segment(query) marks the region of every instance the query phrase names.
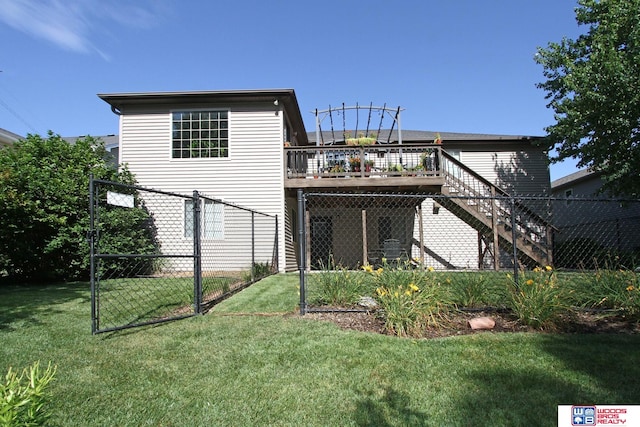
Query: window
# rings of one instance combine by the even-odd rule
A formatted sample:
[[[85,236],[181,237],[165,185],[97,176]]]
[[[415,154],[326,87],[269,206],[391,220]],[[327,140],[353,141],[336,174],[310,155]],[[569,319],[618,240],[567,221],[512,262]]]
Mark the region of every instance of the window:
[[[224,204],[209,200],[204,200],[203,219],[203,235],[205,238],[218,239],[224,239]]]
[[[201,218],[201,237],[211,239],[224,239],[224,204],[212,200],[202,199]],[[193,206],[193,200],[185,200],[184,223],[184,237],[189,238],[194,238]]]
[[[569,189],[565,190],[565,204],[567,205],[571,204],[571,199],[573,196],[573,189]]]
[[[228,157],[228,111],[199,111],[197,112],[174,112],[172,115],[172,158],[207,158]]]

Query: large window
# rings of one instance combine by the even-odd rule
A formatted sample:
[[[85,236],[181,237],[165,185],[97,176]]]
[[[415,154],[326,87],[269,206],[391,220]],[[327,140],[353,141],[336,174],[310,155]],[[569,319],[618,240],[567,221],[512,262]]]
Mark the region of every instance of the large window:
[[[201,206],[201,235],[203,238],[216,239],[224,239],[224,204],[216,202],[212,200],[204,199]],[[193,200],[185,200],[184,223],[184,236],[187,238],[194,238],[193,208]]]
[[[192,111],[190,112],[174,112],[172,115],[172,158],[205,158],[228,157],[228,111]]]

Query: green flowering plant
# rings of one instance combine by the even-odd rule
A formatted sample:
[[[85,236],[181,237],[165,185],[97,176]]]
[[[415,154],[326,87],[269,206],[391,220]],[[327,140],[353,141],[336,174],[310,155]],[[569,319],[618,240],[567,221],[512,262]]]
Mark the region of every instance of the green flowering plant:
[[[582,288],[577,294],[582,295],[584,300],[581,305],[593,308],[606,309],[610,309],[631,319],[636,319],[640,320],[640,273],[627,269],[622,268],[616,269],[605,268],[603,269],[597,269],[595,272],[583,275]]]
[[[334,261],[333,256],[330,256],[326,265],[323,264],[322,270],[316,274],[309,275],[309,289],[310,303],[313,305],[326,305],[336,307],[346,307],[355,305],[360,298],[370,292],[370,286],[368,286],[368,277],[361,272],[356,271],[352,271]]]
[[[426,272],[415,270],[408,262],[390,265],[384,258],[381,267],[375,270],[367,265],[362,268],[373,276],[376,287],[375,297],[380,306],[384,321],[385,332],[400,336],[420,336],[426,327],[439,327],[446,318],[448,296],[445,288],[441,286],[431,268]]]
[[[19,374],[9,366],[4,382],[0,382],[0,426],[33,426],[46,425],[51,415],[47,404],[51,397],[48,388],[55,376],[57,368],[49,363],[45,371],[41,370],[39,362],[34,363]]]
[[[522,271],[521,276],[520,286],[512,280],[510,275],[506,275],[510,279],[508,297],[508,303],[514,314],[523,324],[536,329],[553,329],[561,316],[570,309],[566,295],[558,285],[557,276],[551,266],[535,267],[532,271]]]

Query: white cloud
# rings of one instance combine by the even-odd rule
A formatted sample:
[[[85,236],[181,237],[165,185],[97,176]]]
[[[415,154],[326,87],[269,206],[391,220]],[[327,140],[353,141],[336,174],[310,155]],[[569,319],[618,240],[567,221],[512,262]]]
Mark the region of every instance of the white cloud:
[[[106,59],[106,55],[91,41],[98,31],[115,24],[129,27],[148,28],[156,24],[162,11],[160,2],[153,2],[147,3],[148,7],[140,6],[144,2],[138,2],[134,5],[127,1],[77,0],[0,0],[0,21],[22,32],[34,37],[44,39],[65,49],[82,53],[96,52]]]

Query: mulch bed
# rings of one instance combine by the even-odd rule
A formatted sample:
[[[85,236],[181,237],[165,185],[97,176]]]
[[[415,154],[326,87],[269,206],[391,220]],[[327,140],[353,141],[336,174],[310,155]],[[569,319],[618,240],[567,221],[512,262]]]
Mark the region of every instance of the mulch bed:
[[[618,316],[607,315],[601,312],[579,312],[563,319],[560,325],[552,329],[542,331],[533,329],[523,325],[507,311],[486,310],[484,311],[461,311],[449,314],[446,321],[443,321],[441,327],[435,328],[428,328],[420,338],[433,338],[480,333],[528,332],[545,333],[576,333],[591,334],[600,333],[623,334],[640,334],[640,322],[628,320]],[[342,329],[385,334],[383,319],[374,312],[339,311],[339,309],[332,309],[328,311],[314,311],[306,313],[303,319],[333,322]],[[472,330],[467,322],[474,317],[491,317],[495,322],[495,327],[490,330]]]

